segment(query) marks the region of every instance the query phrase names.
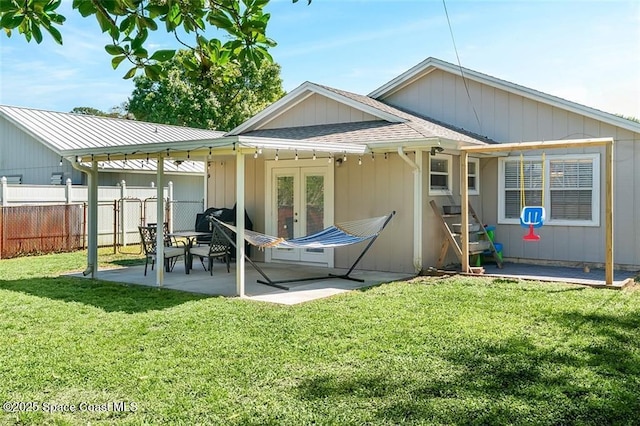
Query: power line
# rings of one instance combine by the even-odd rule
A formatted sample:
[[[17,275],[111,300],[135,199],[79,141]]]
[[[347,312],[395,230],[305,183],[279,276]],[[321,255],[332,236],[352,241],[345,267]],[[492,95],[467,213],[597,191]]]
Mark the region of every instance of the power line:
[[[474,113],[476,119],[479,126],[479,133],[482,133],[482,126],[477,112],[471,98],[469,89],[466,77],[465,78],[463,67],[462,67],[455,40],[445,0],[441,0],[443,1],[443,5],[451,36],[455,53],[463,82],[469,101]]]

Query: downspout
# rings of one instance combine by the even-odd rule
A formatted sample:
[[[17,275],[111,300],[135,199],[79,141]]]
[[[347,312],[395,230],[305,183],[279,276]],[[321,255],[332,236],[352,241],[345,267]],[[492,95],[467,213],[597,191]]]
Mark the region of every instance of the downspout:
[[[96,278],[98,259],[98,208],[98,162],[93,160],[91,168],[83,166],[75,161],[70,161],[72,167],[88,175],[88,222],[87,226],[88,236],[87,246],[88,250],[87,259],[87,267],[83,272],[83,276],[91,275],[91,278]]]
[[[422,184],[423,178],[422,174],[423,166],[421,150],[416,150],[415,155],[415,162],[408,157],[404,152],[402,147],[398,147],[398,155],[413,169],[414,181],[414,195],[413,230],[413,263],[415,271],[418,275],[422,270],[423,252],[422,254],[423,240],[422,221],[423,215]]]

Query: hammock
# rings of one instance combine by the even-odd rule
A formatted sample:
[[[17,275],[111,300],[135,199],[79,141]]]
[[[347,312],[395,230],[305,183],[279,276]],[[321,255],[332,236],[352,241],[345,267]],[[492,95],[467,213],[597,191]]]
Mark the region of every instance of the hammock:
[[[375,237],[381,232],[385,225],[389,216],[381,216],[381,217],[352,221],[334,225],[316,233],[306,236],[287,240],[281,237],[276,237],[248,230],[245,230],[245,240],[251,244],[262,249],[267,248],[300,248],[313,249],[332,248],[359,243]],[[210,217],[219,223],[236,233],[236,227],[232,226],[213,217]]]
[[[271,236],[253,231],[245,230],[245,240],[251,244],[263,249],[272,247],[293,248],[328,248],[337,247],[359,243],[370,239],[370,241],[346,273],[341,275],[331,274],[321,277],[313,277],[275,281],[270,279],[261,268],[257,265],[245,254],[245,258],[266,280],[256,280],[260,283],[288,291],[289,288],[280,284],[283,283],[314,280],[330,278],[338,278],[361,282],[365,280],[351,277],[350,274],[375,241],[379,235],[396,213],[394,210],[390,215],[368,219],[352,221],[334,225],[314,234],[308,236],[286,240],[284,238]],[[219,220],[213,216],[209,216],[213,225],[217,227],[222,225],[235,233],[237,228]],[[221,232],[235,248],[235,241],[227,232]]]

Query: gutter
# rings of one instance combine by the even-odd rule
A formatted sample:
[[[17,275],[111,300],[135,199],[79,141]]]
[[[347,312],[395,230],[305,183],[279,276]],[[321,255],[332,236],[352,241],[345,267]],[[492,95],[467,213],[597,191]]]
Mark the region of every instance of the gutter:
[[[414,179],[414,192],[413,196],[414,201],[413,216],[413,264],[416,274],[421,273],[423,256],[422,250],[423,244],[422,220],[423,216],[422,183],[422,150],[416,150],[416,157],[415,161],[411,160],[405,153],[400,145],[397,149],[398,155],[413,169]]]

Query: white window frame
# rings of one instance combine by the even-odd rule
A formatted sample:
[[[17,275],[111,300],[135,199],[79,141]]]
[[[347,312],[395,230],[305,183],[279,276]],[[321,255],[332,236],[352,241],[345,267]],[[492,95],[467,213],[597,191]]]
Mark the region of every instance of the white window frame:
[[[453,159],[452,155],[446,154],[437,154],[429,157],[429,195],[452,195],[452,165]],[[432,174],[431,167],[431,159],[442,159],[447,160],[447,170],[446,174],[447,178],[447,189],[433,189],[431,186],[431,178]],[[439,172],[433,172],[439,175],[445,175],[445,173]]]
[[[544,179],[544,198],[543,202],[544,206],[547,211],[544,225],[559,226],[585,226],[596,227],[600,226],[600,208],[601,204],[600,195],[600,189],[601,185],[600,176],[600,153],[592,153],[590,154],[550,155],[546,155],[544,167],[545,174]],[[550,161],[563,161],[566,160],[591,160],[593,166],[592,183],[592,220],[551,220],[551,211],[550,168]],[[515,162],[519,163],[521,161],[519,157],[512,156],[499,158],[498,189],[498,224],[520,224],[519,219],[509,218],[505,218],[505,186],[504,182],[505,166],[506,162]],[[523,161],[542,161],[542,156],[525,156]]]
[[[475,158],[469,157],[467,161],[470,164],[476,164],[476,172],[472,175],[467,167],[467,174],[470,178],[472,176],[476,178],[476,186],[472,188],[473,187],[468,187],[469,195],[480,195],[480,158]],[[460,185],[462,185],[462,167],[460,167]],[[462,189],[459,190],[462,191]]]

